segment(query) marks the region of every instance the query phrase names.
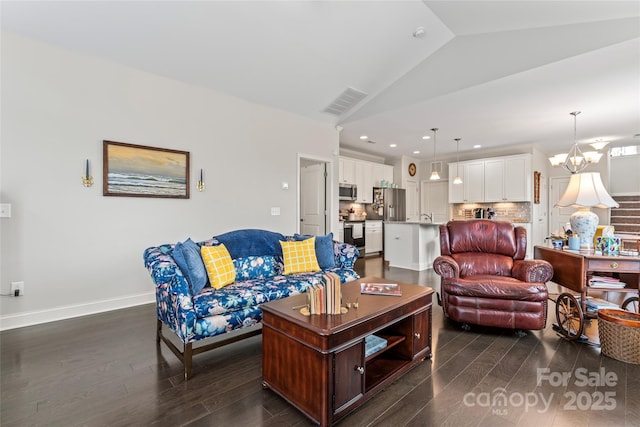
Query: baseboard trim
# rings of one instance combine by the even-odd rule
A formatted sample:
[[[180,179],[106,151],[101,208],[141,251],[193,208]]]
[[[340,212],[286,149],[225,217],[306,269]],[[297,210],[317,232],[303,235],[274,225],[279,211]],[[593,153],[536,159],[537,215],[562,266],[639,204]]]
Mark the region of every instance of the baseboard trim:
[[[91,302],[83,304],[63,306],[50,309],[25,312],[3,316],[0,316],[0,331],[8,330],[18,328],[89,315],[155,302],[155,292],[139,294],[123,297]]]

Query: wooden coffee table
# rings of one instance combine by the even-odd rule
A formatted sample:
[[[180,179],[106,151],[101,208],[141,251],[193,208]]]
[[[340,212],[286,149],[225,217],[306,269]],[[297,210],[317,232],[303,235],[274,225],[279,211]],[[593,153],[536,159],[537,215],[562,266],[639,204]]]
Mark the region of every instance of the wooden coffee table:
[[[397,282],[402,290],[402,296],[360,295],[360,283],[391,283],[381,278],[366,277],[342,285],[342,304],[358,302],[358,308],[351,307],[346,314],[304,316],[298,309],[306,303],[306,293],[263,304],[263,386],[277,393],[315,422],[323,426],[331,425],[368,400],[384,387],[432,354],[431,343],[432,288]],[[384,349],[365,357],[365,337],[372,334],[385,338],[388,344]]]

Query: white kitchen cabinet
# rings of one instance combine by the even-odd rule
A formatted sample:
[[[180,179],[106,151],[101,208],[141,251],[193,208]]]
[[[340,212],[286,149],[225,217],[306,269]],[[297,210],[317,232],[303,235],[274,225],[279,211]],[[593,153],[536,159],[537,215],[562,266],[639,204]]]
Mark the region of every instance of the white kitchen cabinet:
[[[464,197],[464,203],[482,202],[484,197],[484,161],[472,161],[474,162],[469,162],[464,165],[463,185]]]
[[[533,201],[532,194],[532,163],[530,155],[521,155],[517,156],[511,156],[505,159],[504,178],[504,196],[506,201]]]
[[[344,242],[344,222],[339,220],[338,235],[336,240],[339,242]]]
[[[356,161],[352,159],[341,157],[339,159],[339,182],[344,183],[352,184],[356,184],[356,167],[355,169]]]
[[[458,173],[455,163],[449,163],[449,203],[520,202],[532,200],[531,156],[526,154],[461,162],[458,165],[463,182],[462,184],[453,184],[453,180]]]
[[[365,254],[377,253],[382,252],[383,248],[383,225],[381,220],[367,220],[365,223]]]
[[[393,182],[393,166],[386,165],[373,163],[372,166],[373,173],[372,174],[372,183],[373,187],[381,187],[382,180],[388,183]]]
[[[457,172],[455,163],[449,164],[449,203],[468,203],[483,202],[484,194],[484,161],[471,161],[469,162],[460,162],[458,165],[459,169],[459,173],[463,181],[463,184],[452,184]]]
[[[484,172],[484,197],[483,201],[488,202],[500,202],[505,201],[504,196],[504,159],[494,159],[485,161]]]
[[[517,155],[485,160],[484,173],[484,202],[508,202],[531,201],[531,161],[529,155]]]
[[[357,203],[373,203],[373,187],[380,187],[383,180],[391,183],[393,180],[393,174],[394,170],[393,166],[340,156],[339,159],[339,171],[338,178],[340,183],[356,184],[357,188]]]
[[[363,203],[372,203],[373,199],[373,182],[372,178],[373,170],[373,166],[371,162],[357,161],[355,164],[356,181],[357,189],[357,198],[356,202]]]

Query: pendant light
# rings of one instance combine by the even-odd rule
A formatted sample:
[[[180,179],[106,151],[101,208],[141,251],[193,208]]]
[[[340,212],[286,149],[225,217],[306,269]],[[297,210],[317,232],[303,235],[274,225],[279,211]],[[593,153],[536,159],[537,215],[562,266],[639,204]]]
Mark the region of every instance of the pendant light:
[[[437,170],[436,157],[436,133],[438,130],[438,128],[432,128],[431,131],[433,131],[434,135],[434,158],[432,164],[432,172],[430,178],[430,180],[439,180],[440,178],[439,174]]]
[[[572,174],[580,172],[590,164],[598,163],[603,154],[595,151],[582,152],[577,144],[576,131],[576,118],[580,111],[576,111],[569,113],[574,116],[574,142],[570,151],[566,154],[558,154],[549,158],[549,160],[553,167],[562,166]],[[597,144],[591,144],[596,150],[604,148],[607,143],[595,145]]]
[[[456,176],[453,181],[453,184],[458,185],[463,183],[462,179],[459,174],[459,142],[462,138],[455,138],[456,144],[457,161],[456,164]]]

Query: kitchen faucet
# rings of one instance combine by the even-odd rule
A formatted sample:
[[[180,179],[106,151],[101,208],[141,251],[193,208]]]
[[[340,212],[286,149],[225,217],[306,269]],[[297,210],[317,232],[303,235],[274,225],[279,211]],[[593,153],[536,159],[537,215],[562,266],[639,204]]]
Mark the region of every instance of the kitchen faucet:
[[[426,217],[427,218],[429,222],[433,223],[433,212],[432,212],[429,214],[423,213],[422,215]]]

